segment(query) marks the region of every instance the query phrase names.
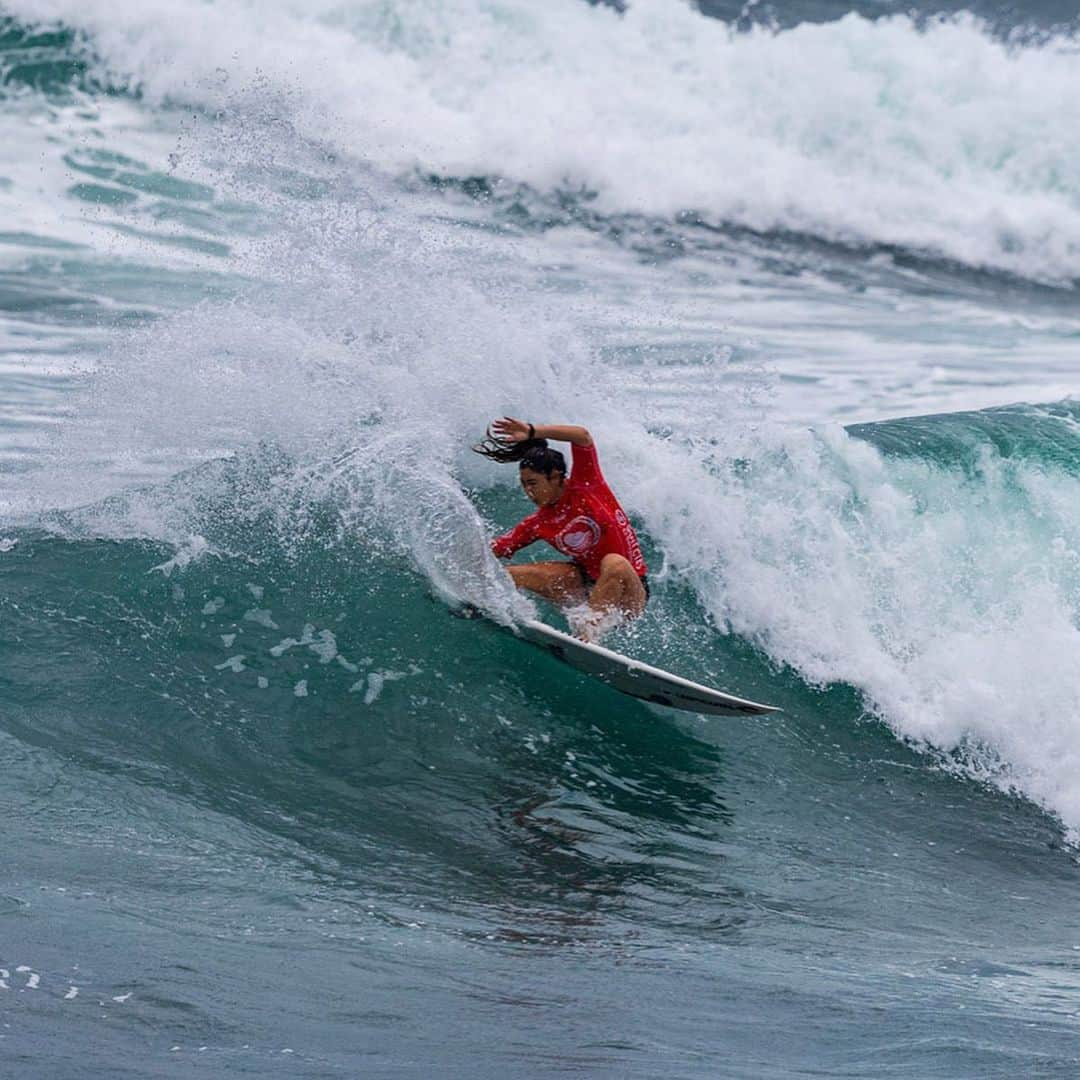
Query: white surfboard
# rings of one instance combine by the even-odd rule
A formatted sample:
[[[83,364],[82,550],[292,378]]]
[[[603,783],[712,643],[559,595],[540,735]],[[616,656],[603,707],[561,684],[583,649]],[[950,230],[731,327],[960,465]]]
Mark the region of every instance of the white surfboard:
[[[538,621],[530,619],[518,624],[515,629],[524,639],[544,649],[560,660],[630,696],[669,707],[699,713],[718,715],[759,715],[779,711],[777,707],[736,697],[670,673],[597,644],[587,643]]]

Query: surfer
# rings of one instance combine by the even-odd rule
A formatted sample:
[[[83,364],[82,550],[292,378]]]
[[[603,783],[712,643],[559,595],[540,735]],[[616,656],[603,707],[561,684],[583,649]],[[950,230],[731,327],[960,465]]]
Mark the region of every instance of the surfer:
[[[647,569],[633,527],[602,476],[592,435],[583,427],[568,425],[536,425],[505,416],[489,425],[487,437],[473,450],[499,463],[518,462],[522,489],[538,509],[508,532],[492,540],[492,552],[501,559],[538,540],[544,540],[570,559],[511,565],[507,568],[516,585],[567,608],[583,604],[585,610],[574,629],[586,641],[594,640],[619,617],[631,619],[643,613],[648,597]],[[564,454],[548,446],[548,439],[571,443],[572,469],[568,476]]]

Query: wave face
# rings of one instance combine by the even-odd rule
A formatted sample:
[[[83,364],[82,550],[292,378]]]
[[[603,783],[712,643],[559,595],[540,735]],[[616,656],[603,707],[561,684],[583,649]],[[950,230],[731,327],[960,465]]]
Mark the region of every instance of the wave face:
[[[648,0],[617,10],[565,0],[552,4],[499,3],[311,5],[301,13],[290,3],[261,4],[256,19],[246,3],[78,4],[25,0],[10,7],[22,21],[57,20],[89,36],[97,77],[153,102],[197,105],[211,113],[271,99],[298,128],[393,175],[412,172],[443,178],[480,177],[583,195],[605,213],[630,212],[668,217],[683,213],[763,232],[796,232],[847,245],[896,247],[1057,283],[1080,277],[1080,151],[1066,133],[1080,124],[1076,42],[1065,30],[1036,40],[1001,40],[971,14],[921,22],[904,15],[873,19],[852,12],[830,22],[734,33],[731,26],[684,5]]]

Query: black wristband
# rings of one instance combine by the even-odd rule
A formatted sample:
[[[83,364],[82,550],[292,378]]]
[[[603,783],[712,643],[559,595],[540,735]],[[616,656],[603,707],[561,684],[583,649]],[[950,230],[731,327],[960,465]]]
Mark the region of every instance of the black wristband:
[[[535,437],[535,428],[533,424],[529,422],[529,430],[528,439],[532,441]]]

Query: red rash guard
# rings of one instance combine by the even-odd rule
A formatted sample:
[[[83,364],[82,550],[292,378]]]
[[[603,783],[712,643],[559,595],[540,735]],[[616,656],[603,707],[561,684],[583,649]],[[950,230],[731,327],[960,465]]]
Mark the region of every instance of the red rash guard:
[[[498,558],[507,558],[518,550],[538,540],[544,540],[574,561],[590,579],[595,580],[600,576],[600,563],[605,555],[613,553],[625,556],[639,576],[645,577],[647,570],[638,541],[626,515],[605,481],[599,466],[595,445],[584,447],[574,444],[572,448],[572,469],[562,494],[553,505],[543,506],[505,534],[492,541],[492,550]]]

